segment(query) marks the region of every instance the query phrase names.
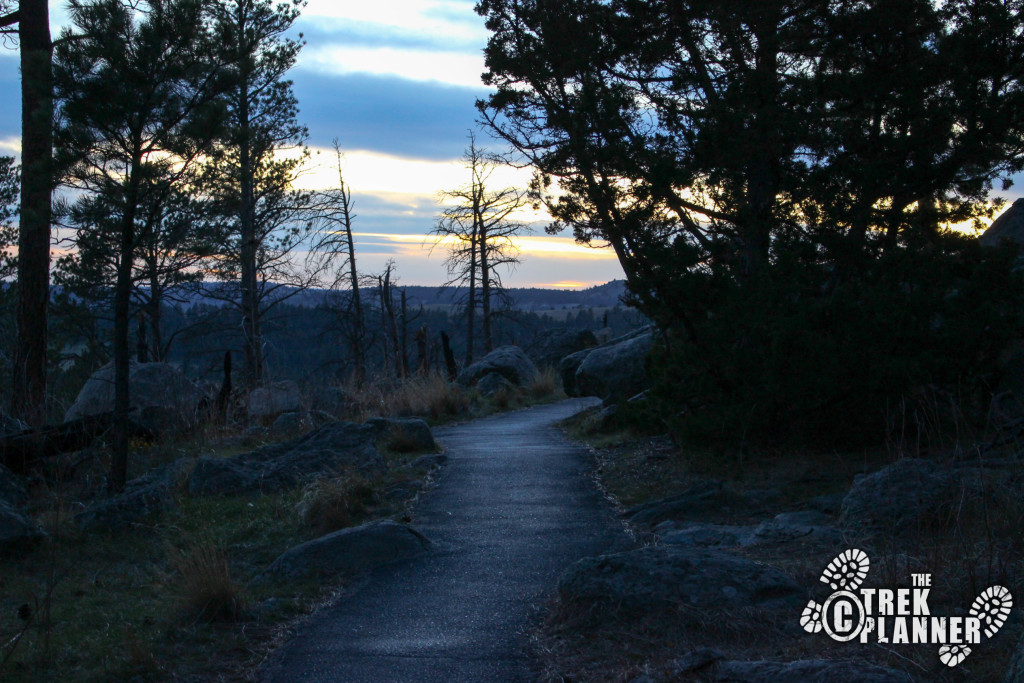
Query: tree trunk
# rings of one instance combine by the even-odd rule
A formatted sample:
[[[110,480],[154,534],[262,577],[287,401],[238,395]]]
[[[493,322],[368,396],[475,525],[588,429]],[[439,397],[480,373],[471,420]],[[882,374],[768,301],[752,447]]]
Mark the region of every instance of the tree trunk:
[[[426,375],[429,367],[428,346],[428,331],[425,324],[416,332],[415,337],[418,357],[417,370],[419,374]]]
[[[400,357],[403,377],[409,376],[408,351],[408,325],[407,308],[406,291],[401,289],[400,306]]]
[[[449,381],[453,381],[456,379],[458,372],[451,346],[449,337],[446,332],[442,331],[441,336],[444,357]]]
[[[467,321],[467,342],[465,360],[465,366],[469,366],[473,361],[474,349],[476,294],[477,250],[476,246],[478,237],[475,217],[474,225],[470,240],[471,260],[469,268],[469,283],[466,309]]]
[[[239,181],[240,185],[239,210],[240,261],[242,326],[248,386],[252,389],[262,384],[264,368],[259,305],[257,262],[258,242],[255,222],[255,171],[252,155],[252,123],[250,119],[250,79],[248,73],[242,72],[236,89],[237,101],[239,145]],[[244,11],[243,3],[239,3],[237,23],[243,35],[248,24]],[[246,64],[248,57],[240,47],[239,63]],[[244,38],[238,39],[244,44]]]
[[[47,322],[49,294],[50,240],[52,173],[52,46],[49,30],[48,4],[46,0],[21,0],[19,7],[19,32],[22,81],[22,177],[18,255],[17,339],[14,353],[12,411],[30,424],[39,425],[45,423]]]
[[[146,315],[142,310],[138,310],[136,317],[136,346],[137,362],[142,363],[148,363],[149,351],[146,332]]]
[[[125,200],[124,215],[120,228],[114,300],[114,418],[115,424],[114,437],[114,448],[108,485],[109,492],[114,493],[122,491],[127,479],[128,444],[130,436],[130,356],[129,335],[135,217],[138,194],[138,169],[141,164],[141,155],[137,146]]]
[[[349,199],[341,173],[339,159],[339,178],[348,254],[349,270],[349,277],[351,292],[351,302],[353,317],[352,326],[351,343],[355,366],[355,373],[357,386],[362,386],[366,378],[366,365],[365,350],[363,346],[365,335],[365,325],[361,300],[351,217],[351,210]]]
[[[216,413],[219,424],[226,424],[227,412],[232,387],[231,382],[231,352],[229,350],[225,352],[223,368],[224,375],[221,388],[216,398]]]
[[[489,267],[487,249],[487,236],[486,229],[481,220],[481,230],[479,239],[480,247],[480,274],[482,317],[485,355],[493,350],[493,339],[491,321],[491,293]]]

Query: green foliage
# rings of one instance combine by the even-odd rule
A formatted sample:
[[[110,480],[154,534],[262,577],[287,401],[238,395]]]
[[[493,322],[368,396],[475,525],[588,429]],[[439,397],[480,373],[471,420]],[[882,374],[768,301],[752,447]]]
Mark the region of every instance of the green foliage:
[[[856,277],[840,280],[832,270],[795,253],[779,259],[770,274],[751,287],[695,273],[683,279],[686,287],[714,298],[712,310],[686,329],[673,328],[671,349],[660,348],[652,357],[650,371],[655,380],[653,404],[671,407],[663,415],[677,434],[695,442],[741,443],[768,447],[785,444],[831,447],[878,443],[885,436],[888,423],[900,412],[899,403],[924,387],[953,394],[973,417],[984,416],[995,383],[998,356],[1024,327],[1024,289],[1010,250],[985,250],[971,237],[946,231],[932,245],[901,248],[885,254]]]
[[[13,220],[17,215],[20,192],[20,170],[12,157],[0,157],[0,280],[4,280],[13,276],[16,271],[16,253],[12,252],[12,247],[16,247],[18,242],[17,227]]]
[[[766,443],[781,439],[820,443],[880,439],[887,412],[912,388],[933,383],[979,402],[997,352],[1019,329],[1016,276],[1010,274],[1009,257],[983,254],[973,240],[940,233],[940,225],[978,219],[995,210],[987,201],[993,183],[1024,168],[1024,121],[1016,113],[1024,104],[1024,38],[1018,30],[1024,2],[897,0],[839,3],[829,0],[730,3],[694,0],[668,4],[635,0],[483,0],[477,6],[492,33],[486,52],[491,97],[478,105],[488,125],[537,169],[533,193],[578,239],[610,241],[626,274],[632,302],[666,332],[672,345],[651,366],[662,408],[676,430],[695,436]]]

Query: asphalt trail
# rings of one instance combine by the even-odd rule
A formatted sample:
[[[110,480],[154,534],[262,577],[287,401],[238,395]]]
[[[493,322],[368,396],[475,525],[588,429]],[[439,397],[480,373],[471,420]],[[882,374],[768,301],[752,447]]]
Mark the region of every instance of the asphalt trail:
[[[423,495],[416,508],[414,523],[435,545],[428,554],[378,569],[337,601],[304,624],[264,670],[262,680],[275,683],[306,682],[382,683],[386,682],[527,681],[533,678],[525,630],[535,616],[535,606],[554,592],[559,573],[577,559],[627,543],[619,525],[589,479],[588,451],[564,437],[554,424],[594,403],[593,399],[574,399],[434,430],[449,459],[439,474],[436,488]]]

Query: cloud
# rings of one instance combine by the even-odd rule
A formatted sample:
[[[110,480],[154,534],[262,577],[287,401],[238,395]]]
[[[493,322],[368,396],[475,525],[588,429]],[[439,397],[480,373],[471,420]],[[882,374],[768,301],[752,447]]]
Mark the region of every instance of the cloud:
[[[461,0],[391,0],[374,3],[361,0],[310,0],[303,12],[302,23],[325,22],[334,20],[355,26],[384,27],[418,33],[450,37],[456,40],[474,39],[480,41],[481,47],[487,36],[483,18],[474,13],[474,3]]]
[[[302,18],[295,24],[295,30],[302,33],[307,43],[306,54],[326,45],[346,47],[373,48],[391,47],[401,49],[474,54],[479,53],[486,39],[474,34],[464,35],[453,35],[449,33],[425,32],[419,29],[400,27],[368,22],[362,22],[333,18]]]
[[[406,47],[355,47],[329,44],[304,48],[301,63],[302,68],[328,74],[346,75],[351,74],[398,75],[408,80],[432,82],[469,87],[482,86],[481,74],[485,71],[483,54],[413,49]]]
[[[411,80],[436,82],[479,88],[484,67],[482,52],[488,37],[483,18],[474,13],[473,3],[449,0],[390,0],[387,4],[329,0],[311,0],[292,31],[301,32],[308,43],[299,56],[298,66],[303,69],[338,75],[357,74],[392,75]]]
[[[590,286],[625,277],[613,253],[608,249],[593,249],[575,244],[571,238],[546,236],[525,236],[519,240],[522,262],[511,271],[504,268],[499,272],[508,287],[528,287],[539,286],[563,288]],[[446,254],[443,244],[433,248],[434,240],[423,234],[401,234],[368,232],[361,230],[355,233],[357,257],[362,272],[379,272],[389,258],[395,260],[403,284],[437,285],[445,279],[444,262]]]
[[[460,158],[466,144],[467,131],[476,127],[475,100],[487,93],[484,89],[418,82],[393,76],[358,74],[335,75],[297,68],[292,74],[294,89],[300,108],[299,120],[310,128],[311,144],[328,148],[333,137],[338,137],[343,149],[363,149],[401,156],[436,160]]]

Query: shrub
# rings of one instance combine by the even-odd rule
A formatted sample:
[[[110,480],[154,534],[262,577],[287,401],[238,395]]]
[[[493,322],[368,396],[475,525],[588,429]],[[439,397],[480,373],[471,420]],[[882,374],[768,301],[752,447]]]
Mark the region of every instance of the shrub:
[[[744,286],[705,274],[690,275],[688,293],[704,299],[704,315],[690,315],[684,324],[669,326],[670,347],[656,350],[649,362],[654,402],[678,436],[698,442],[740,442],[761,445],[799,444],[820,447],[880,444],[885,436],[887,419],[906,398],[928,385],[956,395],[969,412],[984,414],[996,377],[998,356],[1021,331],[1022,292],[1019,274],[1012,271],[1012,253],[981,248],[975,239],[945,232],[933,246],[893,249],[854,274],[842,274],[801,254],[779,257],[764,280]]]

